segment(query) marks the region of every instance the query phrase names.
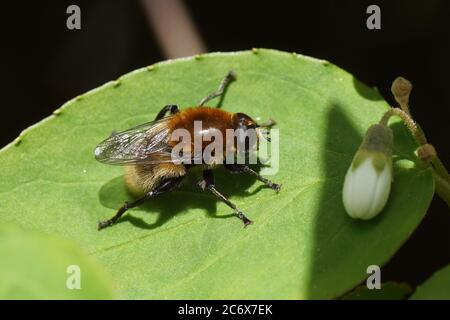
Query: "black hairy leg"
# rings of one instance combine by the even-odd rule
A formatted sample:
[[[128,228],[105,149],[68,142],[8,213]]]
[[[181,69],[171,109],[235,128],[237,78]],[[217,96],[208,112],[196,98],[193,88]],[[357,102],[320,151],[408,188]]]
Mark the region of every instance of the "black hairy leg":
[[[236,173],[242,173],[244,172],[252,175],[258,180],[262,182],[267,186],[271,188],[277,192],[281,189],[281,185],[273,182],[263,177],[257,172],[252,169],[246,165],[240,164],[224,164],[225,168],[231,172]]]
[[[155,118],[155,121],[159,120],[165,117],[166,113],[169,112],[170,112],[171,115],[179,112],[178,106],[176,105],[166,105],[161,109]]]
[[[230,70],[225,77],[221,82],[217,90],[205,97],[199,102],[199,106],[203,106],[214,98],[219,97],[222,99],[228,86],[232,81],[236,79],[236,75],[234,71]],[[220,107],[221,103],[219,101],[218,107]]]
[[[234,210],[238,218],[243,221],[245,227],[246,227],[253,222],[246,217],[242,211],[233,203],[229,200],[216,189],[214,182],[214,176],[212,170],[203,170],[203,179],[199,182],[199,186],[205,191],[207,190]]]
[[[123,206],[119,208],[116,214],[111,218],[107,220],[101,221],[98,222],[98,230],[108,227],[114,224],[127,210],[140,205],[149,199],[157,195],[171,190],[179,184],[182,178],[183,177],[177,177],[175,178],[167,179],[162,182],[157,186],[140,198],[132,202],[126,202]]]

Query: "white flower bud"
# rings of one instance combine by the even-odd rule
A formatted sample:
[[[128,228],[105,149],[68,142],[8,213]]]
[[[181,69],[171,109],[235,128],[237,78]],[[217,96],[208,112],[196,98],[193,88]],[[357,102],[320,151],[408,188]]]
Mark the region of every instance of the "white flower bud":
[[[343,189],[343,200],[344,206],[349,216],[353,218],[357,218],[366,220],[374,217],[382,210],[388,199],[390,191],[392,178],[392,157],[393,135],[391,129],[383,125],[377,124],[369,128],[362,144],[354,157],[351,165],[346,174]]]

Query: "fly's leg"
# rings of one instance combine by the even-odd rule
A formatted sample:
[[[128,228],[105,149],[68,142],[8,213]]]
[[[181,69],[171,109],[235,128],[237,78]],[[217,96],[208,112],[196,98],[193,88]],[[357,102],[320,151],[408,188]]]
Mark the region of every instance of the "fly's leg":
[[[107,220],[101,221],[98,222],[98,230],[108,227],[114,224],[127,210],[135,207],[140,205],[149,199],[157,195],[170,190],[177,186],[183,177],[178,177],[176,178],[172,178],[164,181],[152,190],[148,192],[142,197],[132,202],[126,202],[123,206],[119,208],[116,214],[111,218]]]
[[[230,70],[220,84],[217,90],[214,92],[205,97],[199,102],[199,106],[204,106],[206,103],[215,98],[221,96],[223,97],[223,95],[226,89],[231,82],[236,79],[236,75],[234,71]],[[220,101],[218,105],[220,106]]]
[[[159,120],[165,117],[166,113],[169,112],[170,112],[171,115],[179,112],[178,106],[176,105],[166,105],[161,109],[155,118],[155,121]]]
[[[253,222],[252,221],[246,217],[242,211],[233,203],[229,200],[216,189],[214,183],[214,179],[213,172],[210,170],[204,170],[203,173],[203,179],[199,182],[199,186],[205,191],[206,190],[210,191],[211,193],[226,204],[235,211],[236,214],[239,219],[243,221],[245,227],[246,227]]]
[[[273,182],[261,176],[260,174],[249,167],[245,165],[235,164],[224,164],[225,168],[231,172],[238,173],[244,172],[252,175],[257,178],[256,179],[260,181],[277,192],[281,189],[281,185]]]
[[[98,224],[98,230],[105,228],[114,224],[127,210],[137,206],[141,204],[153,196],[152,192],[149,192],[142,197],[132,202],[130,202],[126,201],[124,205],[118,209],[117,213],[111,218],[107,220],[99,221]]]

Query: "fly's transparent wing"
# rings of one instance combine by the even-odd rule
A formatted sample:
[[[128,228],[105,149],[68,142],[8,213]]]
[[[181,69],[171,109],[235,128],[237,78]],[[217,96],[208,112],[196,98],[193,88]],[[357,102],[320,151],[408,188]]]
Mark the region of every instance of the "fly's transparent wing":
[[[102,142],[95,148],[94,153],[96,160],[103,163],[118,165],[146,164],[166,162],[171,162],[171,150],[167,143],[169,138],[169,130],[167,123],[171,118],[170,116],[163,119],[146,123],[118,133],[114,133]]]

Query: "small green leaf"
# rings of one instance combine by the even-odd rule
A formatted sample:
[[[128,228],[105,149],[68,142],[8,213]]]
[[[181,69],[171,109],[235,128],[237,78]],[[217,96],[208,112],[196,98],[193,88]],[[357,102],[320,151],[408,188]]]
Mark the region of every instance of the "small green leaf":
[[[102,271],[92,259],[87,257],[74,245],[63,239],[36,233],[25,232],[15,227],[7,226],[0,226],[0,256],[2,260],[0,264],[0,299],[112,299],[112,288],[109,281]]]
[[[349,293],[342,297],[343,300],[401,300],[405,298],[412,290],[408,284],[405,283],[388,282],[381,284],[381,289],[368,289],[366,285],[361,285],[359,286]]]
[[[411,297],[412,300],[450,300],[450,264],[435,273],[420,286],[418,286],[415,292]]]
[[[263,298],[268,299],[329,298],[338,297],[366,278],[368,265],[385,263],[408,238],[426,213],[434,191],[434,182],[430,170],[417,161],[414,152],[416,145],[403,125],[397,119],[391,123],[395,135],[394,158],[395,175],[390,198],[383,212],[372,221],[356,221],[347,217],[342,204],[341,193],[344,176],[367,128],[379,120],[389,106],[377,92],[361,83],[348,73],[326,61],[277,51],[261,50],[203,55],[201,59],[192,58],[169,61],[133,72],[120,78],[120,86],[112,82],[68,102],[54,115],[25,131],[17,141],[0,151],[2,174],[0,181],[0,222],[11,221],[27,229],[62,235],[75,241],[104,265],[113,276],[118,296],[126,298]],[[122,130],[153,119],[163,105],[176,103],[182,108],[195,105],[206,95],[212,92],[230,69],[235,70],[238,78],[228,89],[221,108],[234,112],[244,112],[263,121],[273,116],[280,131],[280,171],[269,178],[284,185],[278,195],[246,175],[230,175],[219,169],[215,186],[236,203],[255,223],[246,229],[227,206],[200,190],[193,175],[180,190],[164,195],[126,214],[116,226],[97,232],[97,221],[111,217],[122,203],[130,197],[124,189],[121,168],[99,164],[94,160],[93,148],[114,130]]]

